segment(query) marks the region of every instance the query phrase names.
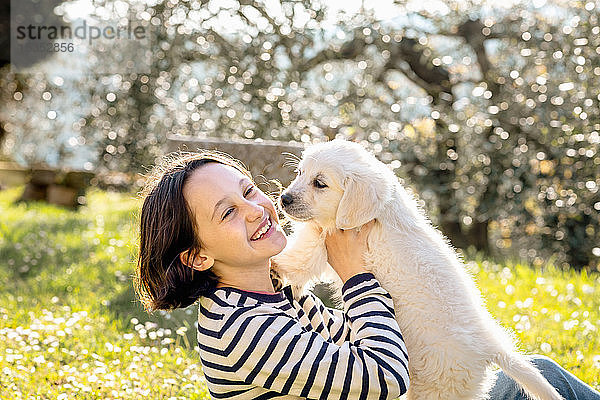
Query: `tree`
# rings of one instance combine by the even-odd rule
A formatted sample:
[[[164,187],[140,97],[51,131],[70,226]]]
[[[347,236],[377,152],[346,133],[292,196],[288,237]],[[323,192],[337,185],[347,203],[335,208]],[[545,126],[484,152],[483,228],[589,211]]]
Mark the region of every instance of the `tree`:
[[[538,264],[552,254],[574,266],[598,265],[600,225],[598,214],[598,112],[598,13],[593,3],[575,2],[571,6],[550,1],[544,9],[525,3],[507,9],[490,3],[446,2],[436,10],[425,11],[413,3],[398,3],[398,16],[380,18],[374,10],[362,9],[354,15],[340,13],[333,24],[324,2],[305,0],[283,0],[276,6],[259,1],[242,0],[230,2],[168,0],[137,12],[140,18],[147,18],[154,28],[153,63],[149,74],[121,74],[81,82],[93,100],[90,114],[81,125],[82,135],[99,147],[105,167],[134,171],[153,162],[167,133],[190,135],[312,141],[331,139],[339,134],[366,144],[417,190],[435,221],[457,246],[516,252]]]
[[[191,46],[187,58],[202,66],[209,59],[212,69],[205,68],[205,85],[196,93],[181,84],[198,102],[192,105],[192,113],[202,103],[195,122],[187,122],[182,102],[171,102],[171,112],[184,116],[175,131],[186,133],[203,130],[205,134],[306,140],[343,133],[357,140],[367,140],[384,159],[398,158],[404,163],[403,175],[410,176],[417,189],[437,204],[438,222],[445,233],[461,248],[471,244],[487,252],[491,222],[499,235],[494,244],[509,249],[514,241],[532,238],[525,253],[539,262],[544,254],[535,252],[541,238],[548,243],[549,231],[558,240],[563,228],[572,233],[575,228],[580,239],[564,245],[554,242],[551,247],[562,250],[568,262],[576,266],[591,264],[598,231],[597,218],[583,218],[585,228],[571,222],[575,216],[593,214],[598,184],[593,173],[597,145],[592,125],[587,122],[596,112],[595,93],[582,86],[572,101],[582,101],[584,107],[595,109],[587,118],[575,118],[560,102],[564,82],[581,81],[581,50],[584,45],[589,57],[597,57],[593,45],[586,46],[581,38],[592,37],[597,16],[589,4],[563,11],[571,17],[566,29],[563,20],[547,17],[543,10],[524,5],[511,10],[487,9],[466,3],[451,3],[445,15],[421,12],[411,17],[420,22],[421,30],[382,23],[366,12],[352,18],[340,19],[336,36],[323,28],[324,11],[317,2],[281,2],[281,10],[268,10],[261,2],[242,2],[230,8],[205,7],[201,27],[189,38],[200,46]],[[572,141],[565,132],[584,128],[579,140],[589,143],[578,166],[590,165],[586,173],[548,180],[555,172],[547,166],[568,163],[559,144]],[[580,188],[585,179],[587,192],[579,194],[592,201],[562,217],[559,205],[535,202],[548,185],[573,185]],[[399,87],[408,83],[423,101],[430,117],[406,126],[399,136],[398,115],[404,92]],[[244,23],[233,34],[211,22],[225,15]],[[575,53],[564,64],[554,62],[558,51]],[[193,11],[180,4],[172,8],[194,20]],[[298,26],[294,23],[301,12],[309,16],[305,25]],[[574,193],[556,188],[556,192],[574,199]],[[557,216],[558,225],[538,214]],[[328,45],[319,47],[319,40],[329,37]],[[323,98],[328,110],[318,105]],[[596,75],[587,71],[588,81]],[[400,123],[414,122],[414,117]]]
[[[10,63],[10,57],[11,45],[10,41],[11,35],[10,31],[11,13],[11,0],[0,0],[0,71],[7,69]],[[60,3],[60,0],[45,1],[40,4],[36,2],[35,10],[41,15],[46,15],[45,20],[52,22],[57,21],[56,15],[51,11]],[[28,67],[37,63],[48,57],[49,53],[33,52],[27,58],[27,63],[22,67]],[[6,129],[6,121],[0,120],[0,146],[2,144],[7,132]],[[29,1],[21,1],[21,7],[25,8],[33,2]]]

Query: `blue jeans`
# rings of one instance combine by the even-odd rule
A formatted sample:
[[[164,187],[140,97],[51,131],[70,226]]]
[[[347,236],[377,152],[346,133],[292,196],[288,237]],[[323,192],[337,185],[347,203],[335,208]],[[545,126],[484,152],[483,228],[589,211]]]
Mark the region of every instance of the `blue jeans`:
[[[533,356],[532,361],[551,385],[555,387],[560,394],[567,400],[600,400],[600,394],[589,386],[561,367],[555,361],[543,356]],[[513,380],[500,371],[495,384],[490,393],[490,400],[528,400],[528,399]]]

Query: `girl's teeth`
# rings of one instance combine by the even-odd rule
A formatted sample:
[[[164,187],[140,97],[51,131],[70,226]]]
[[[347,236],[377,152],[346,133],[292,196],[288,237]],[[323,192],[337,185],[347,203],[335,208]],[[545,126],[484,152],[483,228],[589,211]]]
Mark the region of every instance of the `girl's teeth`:
[[[264,233],[266,233],[271,226],[271,224],[270,219],[265,226],[259,231],[257,236],[253,239],[256,240],[257,240],[261,238]]]

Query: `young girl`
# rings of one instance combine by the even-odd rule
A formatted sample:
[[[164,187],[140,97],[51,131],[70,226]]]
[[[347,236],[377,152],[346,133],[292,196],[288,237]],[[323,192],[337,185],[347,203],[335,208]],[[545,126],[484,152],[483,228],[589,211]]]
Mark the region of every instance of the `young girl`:
[[[327,309],[314,294],[294,299],[289,288],[281,288],[279,280],[271,276],[270,258],[282,251],[286,242],[273,201],[254,185],[251,175],[239,162],[221,153],[205,152],[175,155],[155,171],[147,186],[141,214],[140,247],[135,286],[137,294],[147,310],[169,310],[190,305],[199,300],[198,335],[200,357],[208,388],[213,398],[262,399],[395,399],[409,388],[408,357],[400,330],[395,320],[391,298],[372,275],[364,270],[361,260],[371,224],[367,224],[358,232],[354,230],[333,232],[326,240],[329,261],[344,283],[342,291],[344,310]],[[548,359],[534,360],[549,381],[568,399],[600,399],[600,395]],[[500,374],[491,399],[524,399],[510,379]]]

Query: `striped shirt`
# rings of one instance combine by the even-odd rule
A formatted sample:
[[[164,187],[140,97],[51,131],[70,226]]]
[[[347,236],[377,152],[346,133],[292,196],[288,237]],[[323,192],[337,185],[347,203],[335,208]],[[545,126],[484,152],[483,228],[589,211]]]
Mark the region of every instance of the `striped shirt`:
[[[209,295],[201,298],[199,305],[198,340],[202,367],[212,398],[255,399],[394,399],[406,392],[409,383],[407,351],[395,318],[391,296],[382,288],[371,273],[362,273],[349,279],[342,288],[344,311],[326,308],[318,298],[310,294],[294,300],[289,286],[274,294],[250,292],[228,287],[217,288]]]

